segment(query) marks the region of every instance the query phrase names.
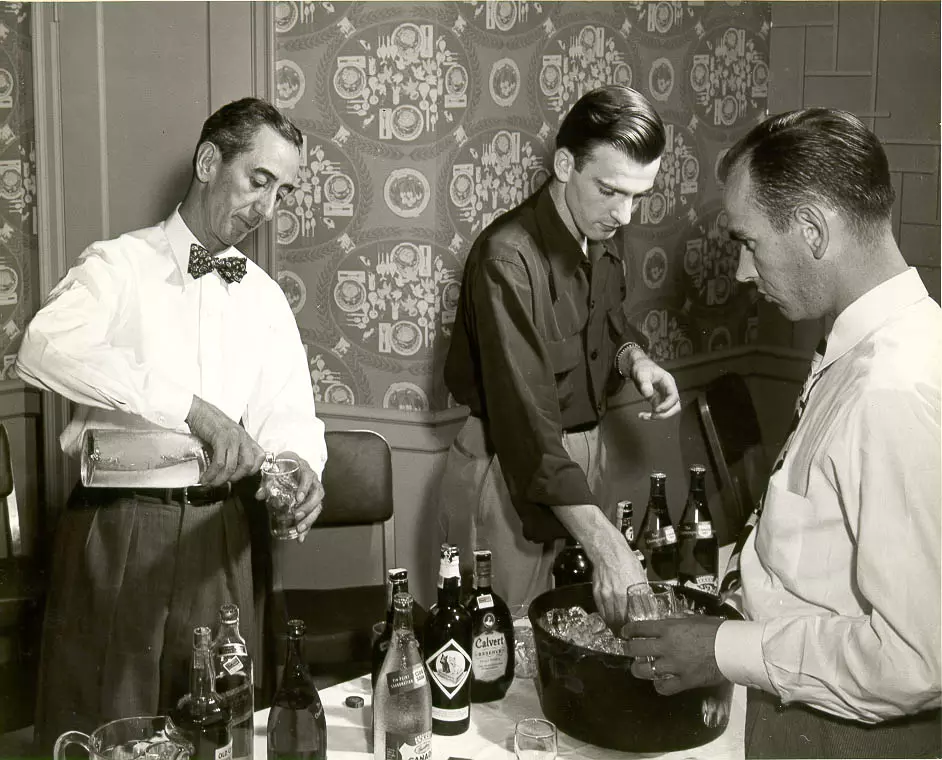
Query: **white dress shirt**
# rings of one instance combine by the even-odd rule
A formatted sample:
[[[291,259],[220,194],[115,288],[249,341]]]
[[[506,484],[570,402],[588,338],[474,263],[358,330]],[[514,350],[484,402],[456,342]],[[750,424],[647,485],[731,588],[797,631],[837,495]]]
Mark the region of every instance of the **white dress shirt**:
[[[278,453],[289,449],[305,459],[320,477],[326,458],[323,422],[317,420],[307,359],[293,314],[278,284],[251,260],[246,260],[247,271],[240,283],[227,284],[215,270],[196,280],[187,273],[190,245],[198,242],[177,211],[164,223],[89,246],[55,289],[28,326],[16,361],[17,374],[32,384],[63,395],[80,406],[59,439],[65,452],[77,456],[86,427],[117,427],[125,429],[166,428],[189,432],[185,420],[195,395],[214,405],[235,421],[242,420],[247,432],[264,450]],[[218,255],[244,257],[235,248]]]
[[[843,311],[834,322],[823,360],[813,371],[820,374],[788,447],[782,468],[769,481],[762,514],[741,555],[741,603],[748,622],[724,622],[718,630],[714,649],[718,666],[727,679],[776,694],[785,702],[799,701],[836,716],[871,723],[940,706],[940,545],[942,541],[940,461],[940,368],[942,364],[942,310],[928,296],[916,270],[910,269],[868,292]]]

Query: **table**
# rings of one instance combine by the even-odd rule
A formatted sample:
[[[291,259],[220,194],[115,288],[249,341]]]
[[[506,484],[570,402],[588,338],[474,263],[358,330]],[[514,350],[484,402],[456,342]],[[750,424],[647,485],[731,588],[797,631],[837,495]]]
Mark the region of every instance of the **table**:
[[[447,760],[452,757],[473,760],[513,760],[513,734],[516,721],[525,717],[543,717],[533,680],[516,678],[504,699],[495,702],[472,704],[470,728],[464,734],[452,737],[433,736],[432,760]],[[328,736],[328,760],[372,760],[370,727],[372,713],[370,679],[369,674],[319,691],[326,713]],[[662,758],[669,760],[735,760],[744,757],[743,743],[746,691],[741,685],[734,688],[729,725],[719,738],[703,746],[660,755],[628,753],[598,748],[559,732],[559,757],[586,760],[603,760],[621,758]],[[267,709],[255,713],[255,760],[263,760],[267,753],[265,732],[268,714]],[[364,707],[351,708],[344,705],[344,700],[351,695],[363,696]]]

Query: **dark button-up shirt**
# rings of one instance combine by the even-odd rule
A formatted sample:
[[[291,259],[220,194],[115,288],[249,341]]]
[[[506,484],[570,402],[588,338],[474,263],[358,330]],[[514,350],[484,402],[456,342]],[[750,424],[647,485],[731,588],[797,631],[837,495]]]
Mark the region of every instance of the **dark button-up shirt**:
[[[623,382],[614,367],[614,354],[623,343],[633,341],[645,346],[644,337],[629,325],[623,307],[627,289],[621,252],[610,242],[590,243],[587,257],[558,214],[547,185],[513,210],[499,218],[478,237],[467,259],[450,349],[445,366],[445,382],[455,399],[484,421],[489,443],[497,455],[515,507],[522,520],[524,536],[536,543],[566,536],[566,530],[547,507],[596,503],[582,469],[572,461],[562,445],[562,433],[598,425],[605,411],[608,396],[618,391]]]

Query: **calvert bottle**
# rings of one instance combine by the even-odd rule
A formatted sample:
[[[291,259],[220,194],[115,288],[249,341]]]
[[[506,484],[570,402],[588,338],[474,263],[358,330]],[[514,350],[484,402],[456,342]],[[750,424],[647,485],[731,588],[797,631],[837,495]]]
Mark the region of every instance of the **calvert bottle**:
[[[193,634],[193,648],[190,673],[190,691],[179,700],[176,707],[169,711],[169,733],[181,735],[194,749],[191,760],[231,760],[233,747],[230,725],[231,715],[229,709],[215,690],[215,681],[212,661],[210,627],[195,627]]]
[[[459,548],[450,544],[442,544],[437,603],[430,609],[425,622],[423,641],[432,694],[432,731],[438,735],[456,735],[467,731],[470,721],[470,684],[472,639],[471,616],[460,601]]]
[[[666,474],[655,471],[650,477],[650,493],[649,500],[641,528],[642,550],[647,558],[648,580],[677,584],[678,580],[678,566],[677,537],[669,513],[666,498]]]
[[[491,569],[492,555],[489,550],[474,551],[474,574],[473,587],[465,599],[464,603],[471,617],[472,638],[471,655],[471,679],[470,696],[471,702],[489,702],[503,698],[514,678],[514,644],[513,621],[506,603],[491,589]]]
[[[679,569],[679,580],[680,584],[712,594],[718,594],[718,544],[707,503],[705,492],[705,466],[693,464],[690,468],[690,486],[685,509],[678,527],[680,564]]]
[[[219,628],[212,647],[213,668],[215,676],[215,689],[231,712],[232,752],[233,760],[250,760],[253,756],[254,734],[253,720],[254,710],[254,695],[253,664],[244,639],[239,630],[239,608],[234,604],[228,603],[221,606],[219,612]]]
[[[280,684],[273,699],[267,726],[267,760],[326,760],[327,738],[326,719],[321,700],[302,656],[302,644],[305,628],[304,621],[294,619],[287,622],[287,648],[286,661]]]
[[[394,608],[393,601],[396,593],[408,592],[408,570],[403,568],[392,568],[387,571],[387,612],[385,625],[383,631],[373,644],[371,652],[371,686],[375,689],[377,677],[385,659],[393,631],[394,617]]]
[[[617,503],[620,522],[620,530],[628,545],[639,561],[642,568],[646,568],[646,560],[643,553],[639,550],[633,526],[633,503],[629,500],[622,500]]]
[[[421,651],[414,633],[412,619],[413,597],[405,591],[394,594],[394,610],[393,633],[373,691],[373,760],[403,759],[430,760],[432,739],[432,694]]]
[[[554,587],[558,588],[562,586],[588,582],[592,580],[593,567],[592,563],[584,549],[574,538],[568,537],[564,547],[555,558],[553,566]]]

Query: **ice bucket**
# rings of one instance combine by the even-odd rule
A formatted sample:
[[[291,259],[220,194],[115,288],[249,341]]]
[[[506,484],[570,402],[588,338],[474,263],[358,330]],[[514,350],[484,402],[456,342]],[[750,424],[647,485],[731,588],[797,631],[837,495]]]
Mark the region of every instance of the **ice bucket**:
[[[535,598],[528,609],[533,628],[538,662],[538,692],[544,715],[566,734],[600,747],[631,752],[666,752],[692,748],[710,742],[722,734],[728,724],[733,686],[727,683],[716,687],[692,690],[669,696],[658,695],[651,681],[637,679],[629,673],[632,662],[630,657],[594,651],[556,638],[542,627],[540,619],[547,610],[580,606],[588,612],[596,612],[591,584],[576,584],[551,590]],[[715,597],[696,590],[677,588],[697,612],[729,618],[738,617],[734,610],[721,606]]]

